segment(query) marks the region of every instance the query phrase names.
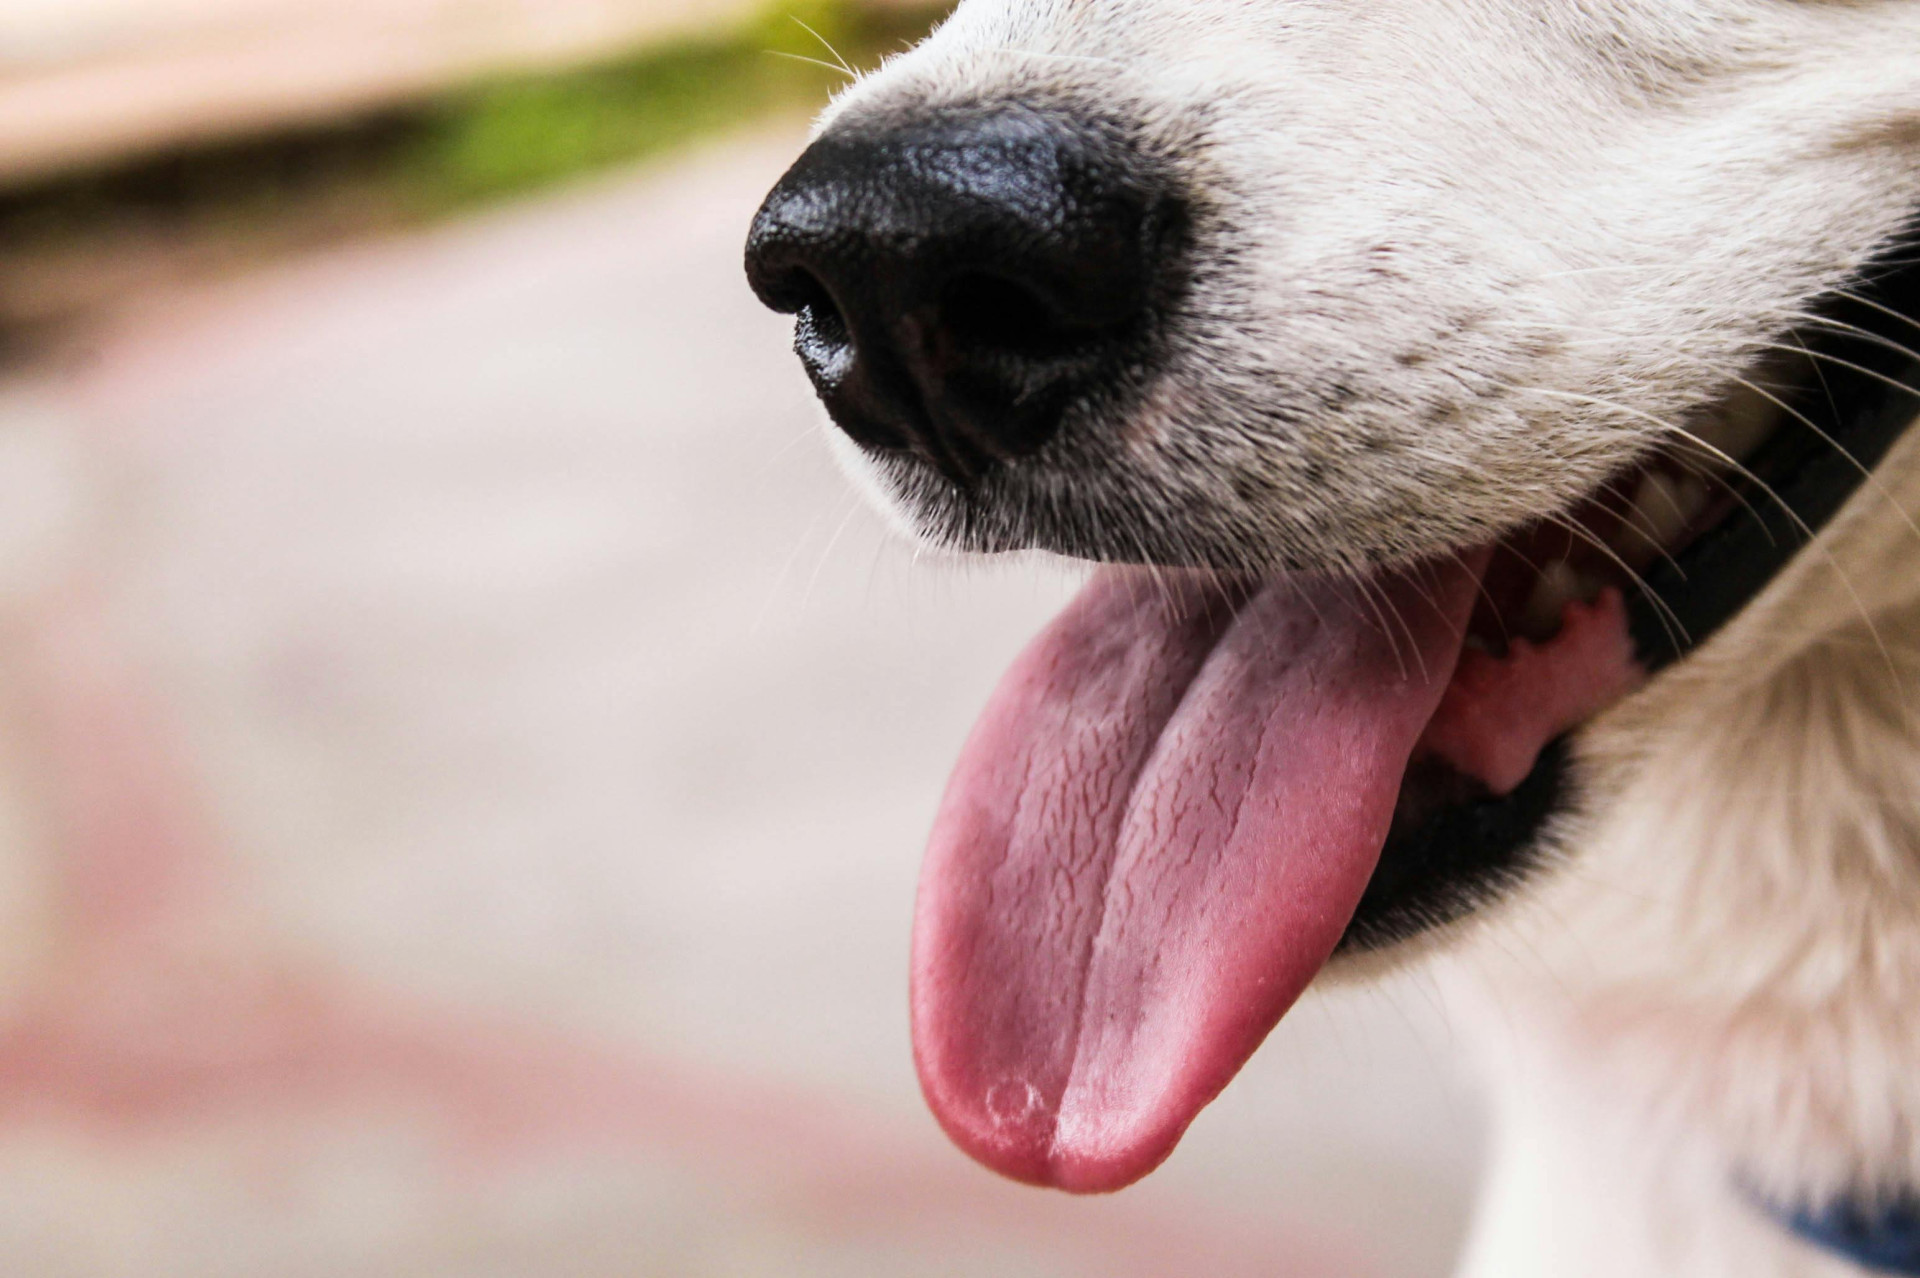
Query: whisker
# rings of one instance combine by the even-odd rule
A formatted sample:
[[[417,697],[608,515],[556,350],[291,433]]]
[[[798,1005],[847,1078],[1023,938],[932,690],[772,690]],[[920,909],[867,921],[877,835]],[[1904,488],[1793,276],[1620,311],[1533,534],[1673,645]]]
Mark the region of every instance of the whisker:
[[[1800,328],[1794,328],[1788,335],[1803,357],[1809,361],[1809,367],[1819,384],[1833,419],[1838,420],[1841,415],[1839,404],[1825,371],[1820,364],[1814,361],[1814,353],[1805,341]]]
[[[1422,682],[1428,678],[1423,657],[1411,629],[1393,606],[1392,601],[1368,575],[1356,574],[1350,578],[1360,589],[1360,595],[1372,612],[1391,648],[1402,680],[1409,678],[1410,672],[1406,661],[1400,650],[1399,641],[1387,619],[1389,612],[1399,624],[1420,663]]]
[[[1874,331],[1828,316],[1809,314],[1802,318],[1802,323],[1850,335],[1862,341],[1877,345],[1920,364],[1920,350],[1903,344]]]
[[[1438,564],[1431,560],[1424,560],[1414,565],[1403,573],[1411,587],[1424,603],[1447,627],[1450,632],[1463,635],[1467,621],[1456,627],[1447,616],[1439,597],[1440,581]]]
[[[1870,486],[1898,512],[1916,539],[1920,541],[1920,525],[1892,493],[1874,470],[1864,464],[1828,432],[1803,413],[1764,389],[1737,376],[1731,376],[1732,380],[1766,399],[1796,419],[1817,435],[1852,466]],[[1836,361],[1841,365],[1870,376],[1872,371],[1845,361]],[[1909,391],[1920,398],[1920,391],[1891,379],[1881,379]],[[1780,344],[1779,349],[1788,350],[1793,349]]]
[[[749,477],[756,482],[765,480],[778,463],[789,455],[795,448],[808,439],[820,433],[821,427],[816,423],[811,423],[806,427],[791,437],[753,470]]]
[[[1828,291],[1833,295],[1867,307],[1920,332],[1920,321],[1867,296],[1845,288],[1835,288]]]
[[[848,509],[821,552],[802,598],[798,612],[803,614],[807,611],[820,578],[838,542],[862,508],[862,504],[856,496],[850,503]]]
[[[858,79],[858,74],[838,49],[817,30],[798,16],[790,14],[791,20],[819,42],[834,60],[840,70],[844,71],[850,78]]]
[[[809,56],[781,50],[763,50],[770,55],[820,67],[846,76],[851,80],[858,80],[858,75],[850,69]]]
[[[1844,368],[1920,399],[1920,388],[1894,377],[1820,350],[1788,345],[1777,342],[1762,343],[1763,348],[1803,354],[1811,358]]]

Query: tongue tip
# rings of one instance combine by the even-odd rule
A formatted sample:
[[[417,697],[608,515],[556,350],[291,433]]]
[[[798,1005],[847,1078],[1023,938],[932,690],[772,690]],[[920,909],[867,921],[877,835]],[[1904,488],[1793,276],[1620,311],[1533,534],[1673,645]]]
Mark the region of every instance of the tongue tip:
[[[1049,1106],[1032,1086],[1011,1078],[986,1087],[964,1065],[950,1073],[923,1056],[916,1062],[926,1101],[946,1135],[968,1156],[1000,1175],[1022,1183],[1082,1195],[1109,1193],[1128,1187],[1158,1168],[1172,1153],[1190,1121],[1169,1112],[1108,1115],[1103,1123]]]
[[[973,1113],[962,1117],[949,1107],[934,1102],[933,1107],[947,1136],[968,1156],[999,1175],[1032,1186],[1055,1189],[1074,1195],[1095,1195],[1115,1192],[1133,1185],[1158,1168],[1174,1150],[1179,1132],[1156,1139],[1150,1143],[1118,1150],[1082,1150],[1064,1146],[1054,1137],[1042,1135],[1038,1140],[1026,1132],[1005,1130]]]

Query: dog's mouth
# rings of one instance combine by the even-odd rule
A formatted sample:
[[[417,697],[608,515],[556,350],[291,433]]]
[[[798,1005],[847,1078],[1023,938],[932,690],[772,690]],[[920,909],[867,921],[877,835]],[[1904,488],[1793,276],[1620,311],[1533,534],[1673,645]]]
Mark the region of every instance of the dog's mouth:
[[[1752,372],[1684,441],[1654,455],[1576,507],[1490,544],[1365,578],[1243,577],[1106,567],[1010,669],[966,747],[935,824],[916,919],[912,1000],[917,1061],[927,1097],[950,1136],[980,1160],[1015,1178],[1087,1192],[1121,1187],[1155,1168],[1337,949],[1377,946],[1457,915],[1526,867],[1544,829],[1570,796],[1569,734],[1622,699],[1737,614],[1863,483],[1915,414],[1920,365],[1910,353],[1920,276],[1909,269],[1837,302],[1779,349],[1800,352]]]

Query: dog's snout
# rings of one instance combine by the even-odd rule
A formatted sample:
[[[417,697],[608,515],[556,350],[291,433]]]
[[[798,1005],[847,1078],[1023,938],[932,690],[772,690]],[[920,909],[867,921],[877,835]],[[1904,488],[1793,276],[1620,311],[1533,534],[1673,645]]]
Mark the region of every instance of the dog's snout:
[[[747,248],[748,279],[766,305],[797,316],[795,347],[835,422],[865,448],[919,453],[960,482],[973,478],[992,465],[1033,453],[1054,434],[1072,403],[1134,361],[1170,272],[1179,229],[1178,207],[1130,148],[1059,116],[1008,109],[888,128],[830,131],[806,151],[770,194],[754,221]]]

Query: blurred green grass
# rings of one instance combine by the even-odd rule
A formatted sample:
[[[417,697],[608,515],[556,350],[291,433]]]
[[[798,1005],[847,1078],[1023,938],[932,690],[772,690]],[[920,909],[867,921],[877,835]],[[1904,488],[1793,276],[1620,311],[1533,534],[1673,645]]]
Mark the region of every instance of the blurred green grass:
[[[834,62],[865,69],[925,33],[935,16],[933,9],[878,8],[819,0],[808,4],[780,4],[733,31],[641,50],[619,59],[569,72],[494,80],[448,96],[430,110],[419,138],[401,159],[410,188],[426,210],[439,211],[541,188],[585,172],[639,159],[777,110],[819,106],[847,75]]]

